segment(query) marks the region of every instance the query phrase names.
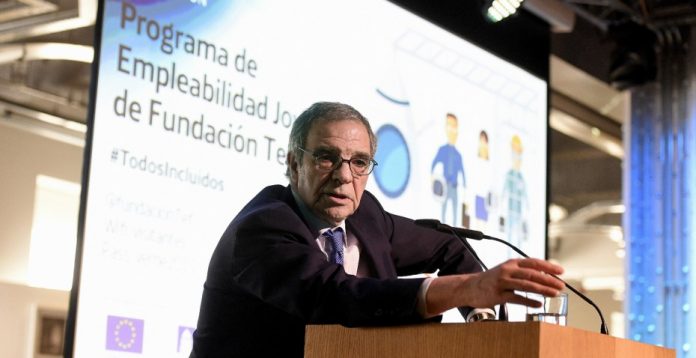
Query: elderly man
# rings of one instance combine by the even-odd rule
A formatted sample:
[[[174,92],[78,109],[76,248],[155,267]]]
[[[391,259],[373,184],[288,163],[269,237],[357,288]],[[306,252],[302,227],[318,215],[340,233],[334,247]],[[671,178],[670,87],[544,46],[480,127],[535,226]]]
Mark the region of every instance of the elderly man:
[[[487,308],[506,302],[537,306],[536,302],[514,293],[515,289],[554,296],[563,288],[563,283],[548,274],[561,274],[561,267],[536,259],[511,260],[483,273],[479,266],[461,242],[451,236],[415,225],[412,220],[386,212],[373,195],[364,189],[375,163],[373,159],[377,143],[368,121],[352,107],[338,103],[316,103],[298,117],[291,130],[287,160],[289,186],[270,186],[258,193],[230,223],[213,254],[205,283],[192,357],[272,356],[299,357],[303,355],[305,324],[386,325],[422,322],[458,306],[466,315],[474,308]],[[438,278],[401,279],[397,277],[437,270]]]

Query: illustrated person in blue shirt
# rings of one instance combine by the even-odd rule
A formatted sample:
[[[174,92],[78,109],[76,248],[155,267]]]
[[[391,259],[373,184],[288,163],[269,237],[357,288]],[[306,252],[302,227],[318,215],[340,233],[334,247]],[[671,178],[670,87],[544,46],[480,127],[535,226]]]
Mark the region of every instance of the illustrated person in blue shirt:
[[[503,204],[507,206],[507,219],[505,224],[506,228],[507,240],[514,245],[520,247],[526,242],[527,230],[525,216],[526,210],[529,204],[527,195],[526,184],[521,172],[522,153],[523,151],[521,140],[518,135],[514,135],[511,140],[512,158],[512,168],[507,172],[504,185],[502,198]]]
[[[445,132],[446,130],[447,143],[440,147],[432,163],[431,170],[433,174],[437,164],[441,163],[445,182],[445,197],[442,204],[441,221],[454,226],[458,226],[457,214],[459,203],[457,189],[459,183],[458,178],[461,173],[461,182],[462,188],[466,187],[465,173],[462,156],[456,148],[456,143],[458,136],[458,119],[454,114],[448,113],[446,116],[446,123]],[[446,220],[447,205],[451,205],[452,211],[451,221]]]

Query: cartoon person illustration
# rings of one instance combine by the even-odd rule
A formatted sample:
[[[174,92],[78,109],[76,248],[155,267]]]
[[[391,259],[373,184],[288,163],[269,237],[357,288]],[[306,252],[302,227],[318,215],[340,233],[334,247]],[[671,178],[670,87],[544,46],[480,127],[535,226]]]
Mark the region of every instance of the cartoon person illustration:
[[[489,144],[488,135],[486,131],[482,129],[479,135],[478,157],[482,160],[488,161],[489,159]]]
[[[445,183],[444,188],[444,199],[442,203],[441,221],[454,226],[458,226],[458,209],[459,203],[457,190],[459,183],[459,177],[461,173],[461,184],[462,188],[466,188],[466,181],[462,156],[456,147],[458,135],[458,119],[453,113],[447,113],[445,129],[447,143],[440,147],[432,163],[431,170],[431,175],[433,175],[433,181],[435,181],[435,169],[439,163],[442,167],[442,171]],[[452,209],[452,213],[451,220],[446,220],[446,215],[448,204]]]
[[[522,175],[521,170],[523,148],[521,140],[518,135],[513,135],[511,142],[512,168],[507,172],[501,200],[503,204],[507,206],[507,217],[505,221],[505,229],[508,241],[514,245],[519,247],[526,243],[527,230],[525,217],[526,211],[529,207],[525,181]]]
[[[476,179],[473,186],[475,187],[475,220],[472,226],[477,230],[488,231],[487,227],[489,218],[489,212],[491,208],[493,196],[491,186],[492,169],[489,156],[489,144],[488,135],[485,130],[481,130],[479,134],[476,169],[477,172]]]

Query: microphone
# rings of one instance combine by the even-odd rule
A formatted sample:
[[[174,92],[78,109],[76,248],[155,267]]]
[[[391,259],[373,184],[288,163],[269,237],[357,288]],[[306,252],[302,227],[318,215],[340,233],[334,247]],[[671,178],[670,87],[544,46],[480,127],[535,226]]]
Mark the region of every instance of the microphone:
[[[454,227],[444,224],[437,220],[433,219],[418,219],[414,221],[417,225],[434,229],[441,232],[448,233],[452,233],[459,236],[476,240],[482,240],[485,236],[482,232],[463,228]]]
[[[459,237],[459,235],[468,238],[476,240],[490,240],[499,242],[506,245],[525,258],[529,258],[529,256],[517,247],[506,241],[492,236],[486,235],[479,231],[461,228],[456,228],[440,222],[434,219],[420,219],[415,221],[417,225],[433,228],[435,230],[447,233],[456,233],[455,236]],[[589,298],[562,279],[555,275],[551,274],[551,276],[563,282],[570,290],[581,298],[595,309],[599,316],[601,321],[600,331],[602,334],[609,335],[608,330],[602,313],[599,307]]]

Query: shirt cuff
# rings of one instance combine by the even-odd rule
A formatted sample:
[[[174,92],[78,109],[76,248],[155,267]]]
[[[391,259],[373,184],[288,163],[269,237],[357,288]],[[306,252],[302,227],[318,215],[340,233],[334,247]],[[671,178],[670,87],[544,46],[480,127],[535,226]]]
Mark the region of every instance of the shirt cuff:
[[[423,280],[418,292],[417,305],[417,310],[419,314],[420,314],[422,318],[427,319],[435,316],[438,314],[429,314],[427,311],[427,304],[426,297],[428,289],[434,278],[432,277],[428,277]]]

